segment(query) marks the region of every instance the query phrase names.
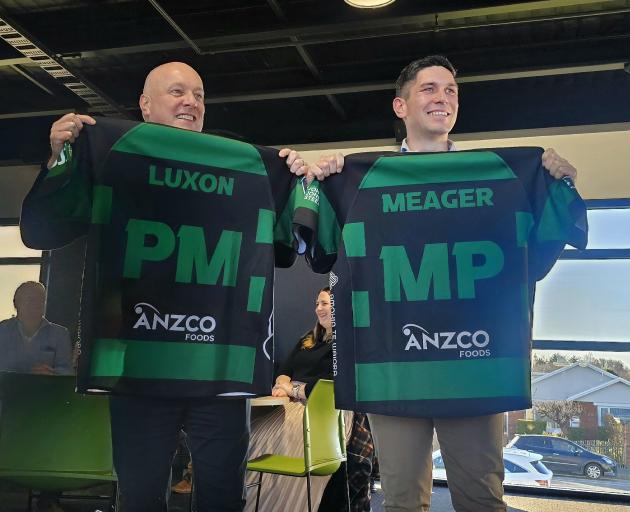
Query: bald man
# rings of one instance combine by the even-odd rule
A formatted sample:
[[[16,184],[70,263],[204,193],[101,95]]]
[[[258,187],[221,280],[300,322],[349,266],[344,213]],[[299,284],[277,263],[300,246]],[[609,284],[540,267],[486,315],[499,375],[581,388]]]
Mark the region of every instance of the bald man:
[[[35,281],[26,281],[18,286],[15,292],[13,301],[17,316],[0,322],[0,371],[11,371],[51,375],[72,374],[72,350],[70,338],[68,331],[65,327],[49,322],[44,316],[44,310],[46,293],[44,285]]]
[[[227,512],[244,510],[244,479],[249,438],[249,409],[246,399],[218,400],[214,397],[170,399],[139,396],[112,396],[110,400],[114,461],[119,480],[120,508],[122,512],[166,511],[171,464],[176,449],[178,432],[182,428],[186,431],[193,464],[197,510],[201,512]],[[203,126],[205,110],[203,82],[198,73],[185,63],[172,62],[157,67],[148,74],[138,103],[145,121],[201,132]],[[54,166],[66,142],[73,143],[79,136],[84,125],[97,123],[91,116],[77,114],[67,114],[53,124],[50,133],[51,156],[47,164],[49,169]],[[307,168],[296,152],[286,148],[279,152],[279,157],[285,158],[289,170],[298,175],[304,174]]]

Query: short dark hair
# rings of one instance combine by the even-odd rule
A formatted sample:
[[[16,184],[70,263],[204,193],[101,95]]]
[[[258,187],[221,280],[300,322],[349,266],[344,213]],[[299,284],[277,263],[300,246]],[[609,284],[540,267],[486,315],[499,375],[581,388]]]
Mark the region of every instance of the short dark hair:
[[[403,90],[408,83],[415,81],[418,72],[428,67],[437,66],[443,67],[452,73],[455,78],[457,72],[455,68],[447,58],[441,55],[431,55],[413,61],[404,68],[402,70],[398,78],[395,83],[397,97],[401,97],[403,94]]]

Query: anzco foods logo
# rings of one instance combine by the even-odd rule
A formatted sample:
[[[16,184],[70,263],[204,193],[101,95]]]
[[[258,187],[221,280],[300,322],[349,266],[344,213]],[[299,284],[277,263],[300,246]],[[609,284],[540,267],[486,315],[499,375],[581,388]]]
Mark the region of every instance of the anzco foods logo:
[[[484,330],[469,331],[465,330],[459,331],[435,332],[431,333],[421,326],[409,323],[403,326],[402,331],[407,340],[405,348],[405,351],[416,350],[426,351],[443,350],[458,350],[460,358],[490,357],[491,353],[489,346],[491,341],[489,333]]]
[[[163,314],[151,304],[141,302],[134,305],[134,312],[139,316],[132,329],[155,331],[161,330],[166,331],[186,333],[185,340],[190,341],[214,341],[214,334],[212,334],[216,327],[216,320],[211,316],[188,315],[169,313]]]

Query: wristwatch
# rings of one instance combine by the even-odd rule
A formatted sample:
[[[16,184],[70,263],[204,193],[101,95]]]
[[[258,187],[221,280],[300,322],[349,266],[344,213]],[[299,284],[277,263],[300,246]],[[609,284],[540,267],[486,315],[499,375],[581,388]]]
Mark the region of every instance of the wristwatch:
[[[295,381],[292,385],[292,390],[293,398],[297,400],[299,399],[299,391],[301,384],[296,382]]]

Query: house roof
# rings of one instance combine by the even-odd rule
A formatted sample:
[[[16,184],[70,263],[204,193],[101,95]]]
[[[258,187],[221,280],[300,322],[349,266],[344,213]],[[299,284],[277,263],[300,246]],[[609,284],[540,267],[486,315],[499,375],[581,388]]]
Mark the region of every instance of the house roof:
[[[576,367],[589,368],[604,376],[608,377],[612,380],[619,379],[621,378],[590,363],[580,362],[576,362],[553,371],[541,375],[533,379],[531,383],[537,383],[554,377],[558,375],[571,370]]]
[[[608,388],[616,384],[622,384],[626,386],[630,389],[630,382],[622,378],[618,377],[602,384],[601,385],[593,387],[582,392],[569,396],[566,400],[579,400],[584,397],[592,394],[603,389]]]
[[[590,363],[578,362],[558,369],[535,378],[532,381],[532,385],[546,382],[555,379],[569,378],[569,374],[576,368],[587,368],[599,374],[608,380],[594,386],[585,385],[584,389],[570,395],[562,398],[564,400],[570,400],[579,401],[583,398],[599,391],[604,390],[617,384],[626,385],[630,391],[630,381],[617,376]],[[544,399],[549,401],[549,398]]]

